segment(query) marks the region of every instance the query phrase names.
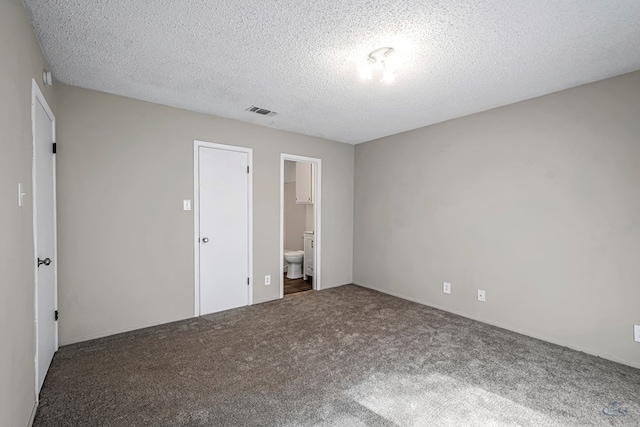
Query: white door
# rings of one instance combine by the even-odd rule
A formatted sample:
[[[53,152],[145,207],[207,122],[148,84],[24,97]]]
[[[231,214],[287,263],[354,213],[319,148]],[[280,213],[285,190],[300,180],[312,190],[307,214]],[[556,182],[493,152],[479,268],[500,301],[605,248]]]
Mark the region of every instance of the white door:
[[[198,146],[199,187],[199,244],[200,314],[206,314],[248,305],[249,298],[249,156],[246,152]]]
[[[41,388],[54,354],[57,349],[56,283],[55,202],[54,158],[53,147],[55,129],[54,124],[54,117],[39,90],[34,89],[33,104],[34,160],[33,182],[35,247],[36,263],[36,350],[37,356],[36,365],[37,377],[36,387],[38,394]]]

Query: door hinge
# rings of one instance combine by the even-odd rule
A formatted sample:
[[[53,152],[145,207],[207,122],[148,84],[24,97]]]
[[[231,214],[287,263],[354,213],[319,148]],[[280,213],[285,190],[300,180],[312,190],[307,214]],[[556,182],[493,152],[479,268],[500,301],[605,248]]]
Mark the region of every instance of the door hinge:
[[[247,166],[247,173],[250,173],[250,168],[251,167]]]
[[[54,143],[52,143],[53,148],[52,151],[55,154],[57,151],[57,145],[54,141]]]
[[[58,321],[59,317],[59,313],[58,310],[55,310],[55,321]]]
[[[247,285],[251,284],[250,283],[250,278],[247,278]]]

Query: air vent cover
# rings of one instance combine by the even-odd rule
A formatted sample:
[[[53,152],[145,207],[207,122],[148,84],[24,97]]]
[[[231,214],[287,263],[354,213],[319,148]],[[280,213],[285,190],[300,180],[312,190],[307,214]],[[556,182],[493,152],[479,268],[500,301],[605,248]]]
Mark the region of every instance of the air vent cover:
[[[266,116],[274,116],[278,114],[278,113],[267,109],[261,108],[253,105],[246,109],[246,111],[247,111]]]

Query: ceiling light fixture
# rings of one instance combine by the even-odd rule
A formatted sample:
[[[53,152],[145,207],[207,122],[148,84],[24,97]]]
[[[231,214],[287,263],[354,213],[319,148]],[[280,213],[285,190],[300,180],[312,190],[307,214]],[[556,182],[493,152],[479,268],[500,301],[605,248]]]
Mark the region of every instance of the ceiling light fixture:
[[[373,78],[374,70],[378,64],[382,70],[382,77],[381,81],[387,83],[391,83],[396,79],[395,71],[397,70],[398,66],[397,62],[393,59],[394,49],[390,47],[382,47],[371,52],[368,56],[366,65],[362,66],[359,70],[360,77],[364,80],[370,80]]]

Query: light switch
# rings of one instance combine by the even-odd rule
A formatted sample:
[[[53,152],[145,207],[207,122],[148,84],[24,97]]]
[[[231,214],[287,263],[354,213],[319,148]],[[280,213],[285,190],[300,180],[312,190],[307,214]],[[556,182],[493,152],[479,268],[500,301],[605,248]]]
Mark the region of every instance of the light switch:
[[[25,193],[23,188],[23,184],[19,183],[18,184],[18,205],[19,207],[23,207],[24,205],[24,197],[26,193]]]
[[[190,211],[191,209],[191,200],[183,200],[183,210],[186,211]]]

